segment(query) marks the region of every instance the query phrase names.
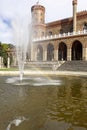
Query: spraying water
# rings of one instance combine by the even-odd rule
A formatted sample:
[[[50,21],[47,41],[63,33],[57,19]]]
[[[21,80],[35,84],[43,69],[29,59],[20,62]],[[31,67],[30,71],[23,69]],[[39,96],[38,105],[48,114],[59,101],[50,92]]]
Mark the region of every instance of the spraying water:
[[[23,17],[25,18],[21,17],[17,17],[13,22],[12,24],[13,26],[14,34],[14,38],[16,45],[16,52],[18,64],[19,70],[20,80],[24,79],[23,78],[24,64],[26,60],[26,55],[29,42],[29,36],[30,30],[28,17]]]

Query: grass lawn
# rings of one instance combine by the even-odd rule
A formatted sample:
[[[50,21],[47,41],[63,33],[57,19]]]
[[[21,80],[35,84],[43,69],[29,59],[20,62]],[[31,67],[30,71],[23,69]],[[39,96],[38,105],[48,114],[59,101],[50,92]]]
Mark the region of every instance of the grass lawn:
[[[49,70],[48,71],[53,69],[47,67],[43,68],[37,67],[29,67],[31,68],[26,68],[23,70],[33,70],[31,71],[36,70],[44,71],[47,70],[45,71]],[[0,71],[18,71],[20,69],[16,68],[0,68]]]
[[[0,71],[18,71],[18,68],[0,68]]]

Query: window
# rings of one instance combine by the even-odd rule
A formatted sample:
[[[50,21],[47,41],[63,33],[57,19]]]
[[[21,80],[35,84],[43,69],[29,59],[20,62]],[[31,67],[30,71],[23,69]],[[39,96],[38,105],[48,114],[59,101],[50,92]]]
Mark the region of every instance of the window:
[[[63,34],[63,31],[64,30],[60,29],[60,34]]]
[[[53,35],[52,34],[51,30],[49,33],[49,36]]]
[[[34,37],[37,37],[37,32],[35,30],[34,35]]]
[[[43,14],[44,13],[41,13],[41,17]]]
[[[40,20],[42,23],[42,18]]]
[[[83,30],[87,30],[87,23],[84,23]]]
[[[42,32],[42,36],[44,36],[44,32]]]

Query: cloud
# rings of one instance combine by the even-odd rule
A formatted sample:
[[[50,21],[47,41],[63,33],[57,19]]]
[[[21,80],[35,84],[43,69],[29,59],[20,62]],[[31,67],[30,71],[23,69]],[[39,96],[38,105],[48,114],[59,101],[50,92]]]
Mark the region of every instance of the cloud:
[[[21,22],[23,18],[24,19],[28,17],[30,17],[29,14],[28,5],[28,1],[26,0],[0,0],[2,4],[0,4],[0,41],[3,42],[8,42],[6,43],[15,41],[13,39],[13,31],[12,22],[17,18],[21,18]]]
[[[1,42],[5,42],[10,43],[12,39],[12,29],[10,24],[10,20],[6,19],[7,18],[3,19],[3,17],[0,17],[0,40]]]
[[[18,16],[18,18],[21,17],[23,19],[27,19],[25,18],[29,19],[29,23],[31,20],[31,6],[35,5],[38,0],[29,0],[31,1],[27,0],[0,0],[0,29],[0,41],[3,42],[13,42],[12,37],[13,39],[12,28],[12,21],[14,21]],[[50,22],[61,19],[65,18],[73,16],[72,15],[72,0],[65,0],[67,1],[61,0],[60,2],[57,0],[40,0],[40,4],[44,6],[46,10],[45,16],[46,22]],[[86,9],[87,7],[86,8],[87,4],[87,1],[85,0],[78,0],[77,11],[81,11]]]
[[[7,17],[2,17],[2,21],[4,25],[5,25],[9,28],[12,28],[11,21],[11,19]]]

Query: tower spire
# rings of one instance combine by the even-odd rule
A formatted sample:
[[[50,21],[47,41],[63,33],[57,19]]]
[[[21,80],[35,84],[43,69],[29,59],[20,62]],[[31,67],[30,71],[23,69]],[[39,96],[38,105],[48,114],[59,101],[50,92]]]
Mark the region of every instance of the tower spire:
[[[39,4],[39,0],[35,3],[38,5]]]
[[[73,3],[74,6],[76,4],[77,6],[77,0],[73,0],[72,4]]]

